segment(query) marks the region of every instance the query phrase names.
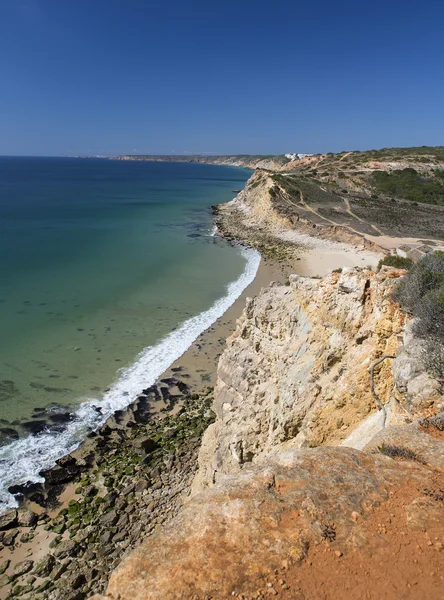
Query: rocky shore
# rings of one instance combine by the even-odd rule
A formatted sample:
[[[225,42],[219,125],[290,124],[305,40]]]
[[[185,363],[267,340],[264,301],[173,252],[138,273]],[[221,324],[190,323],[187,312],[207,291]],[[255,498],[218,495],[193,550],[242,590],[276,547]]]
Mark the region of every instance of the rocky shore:
[[[105,589],[109,574],[120,562],[123,556],[135,547],[158,526],[176,514],[190,488],[197,466],[197,454],[203,432],[214,419],[211,388],[199,394],[193,393],[178,372],[176,377],[166,378],[145,391],[126,411],[116,414],[98,431],[89,435],[87,440],[76,452],[57,461],[57,466],[45,473],[45,483],[16,487],[15,492],[23,495],[24,502],[20,509],[11,511],[0,517],[0,598],[17,598],[79,600]],[[165,405],[157,415],[152,415],[150,406],[162,400]]]

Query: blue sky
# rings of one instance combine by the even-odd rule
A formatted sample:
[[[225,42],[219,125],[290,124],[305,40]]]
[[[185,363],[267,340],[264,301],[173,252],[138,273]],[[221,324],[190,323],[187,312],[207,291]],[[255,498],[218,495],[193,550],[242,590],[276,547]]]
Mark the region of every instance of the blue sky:
[[[249,153],[318,152],[398,146],[444,145],[444,4],[427,0],[420,3],[394,0],[366,2],[296,1],[226,0],[217,3],[208,1],[88,0],[0,0],[0,155],[52,155],[146,153]]]

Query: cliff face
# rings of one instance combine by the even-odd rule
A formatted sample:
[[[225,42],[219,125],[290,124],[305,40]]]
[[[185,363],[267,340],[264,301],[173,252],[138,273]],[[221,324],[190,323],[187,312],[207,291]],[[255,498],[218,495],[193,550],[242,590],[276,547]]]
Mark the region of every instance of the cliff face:
[[[283,242],[310,247],[319,247],[323,240],[342,243],[378,252],[384,252],[380,245],[365,237],[364,220],[359,220],[351,226],[349,222],[351,215],[347,214],[347,219],[334,220],[323,216],[316,206],[312,207],[313,198],[299,190],[288,177],[264,170],[258,169],[251,177],[244,188],[232,202],[218,206],[219,218],[219,229],[230,236],[252,243],[257,235],[277,239]],[[343,199],[339,196],[333,196],[334,205],[329,197],[330,210],[333,206],[335,211],[340,216]],[[325,194],[318,186],[304,182],[303,186],[311,186],[311,192]],[[292,188],[287,189],[290,180]]]
[[[390,291],[401,272],[385,268],[377,274],[367,269],[345,269],[319,280],[293,276],[288,286],[271,285],[248,303],[220,360],[214,402],[217,418],[204,435],[192,497],[175,518],[145,541],[111,576],[107,598],[124,600],[219,599],[233,596],[250,600],[270,597],[316,599],[349,598],[441,598],[440,552],[444,547],[443,503],[444,495],[444,417],[417,418],[438,411],[442,398],[437,384],[426,373],[404,315],[391,300]],[[376,397],[385,407],[387,418],[382,419],[375,437],[366,444],[365,424],[381,414]],[[396,553],[396,569],[380,576]],[[353,434],[361,442],[358,449],[340,446],[352,444]],[[370,375],[376,360],[388,356],[381,362]]]
[[[344,270],[340,273],[333,273],[321,280],[291,276],[289,286],[271,286],[254,299],[249,300],[235,332],[227,341],[227,348],[220,359],[214,406],[218,420],[205,432],[200,455],[200,469],[194,485],[195,493],[217,481],[225,474],[239,471],[245,463],[256,461],[283,443],[288,447],[311,447],[323,444],[338,444],[371,412],[379,408],[370,391],[369,367],[379,356],[395,354],[400,345],[406,317],[390,299],[390,293],[397,271],[383,270],[377,274],[367,270]],[[375,377],[375,388],[383,403],[390,402],[393,383],[390,360],[383,362]]]

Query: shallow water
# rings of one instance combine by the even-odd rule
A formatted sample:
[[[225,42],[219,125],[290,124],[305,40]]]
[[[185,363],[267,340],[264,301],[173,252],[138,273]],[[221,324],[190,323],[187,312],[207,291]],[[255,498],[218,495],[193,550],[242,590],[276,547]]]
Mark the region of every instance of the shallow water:
[[[103,417],[128,404],[133,396],[157,377],[228,307],[254,277],[259,259],[256,253],[234,248],[213,234],[210,205],[232,199],[251,172],[233,167],[176,163],[127,162],[92,159],[0,158],[0,420],[0,428],[16,428],[22,439],[12,442],[4,436],[0,454],[0,475],[4,488],[15,480],[35,479],[37,471],[74,446],[89,428],[96,426]],[[75,418],[57,434],[44,430],[36,436],[28,437],[26,431],[35,431],[48,417],[48,411],[61,412],[61,406],[68,406]],[[91,403],[102,406],[102,416],[90,408]]]

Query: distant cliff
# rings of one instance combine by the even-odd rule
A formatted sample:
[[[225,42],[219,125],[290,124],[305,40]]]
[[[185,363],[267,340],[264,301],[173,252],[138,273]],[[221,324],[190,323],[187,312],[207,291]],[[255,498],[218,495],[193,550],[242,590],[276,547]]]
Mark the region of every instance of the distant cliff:
[[[200,155],[123,155],[112,158],[116,160],[129,160],[153,162],[178,162],[229,165],[249,168],[254,169],[258,168],[278,171],[290,161],[283,155],[230,155],[222,156]]]
[[[404,238],[421,241],[428,238],[433,245],[441,244],[444,239],[444,206],[381,197],[373,198],[370,192],[350,192],[330,187],[296,172],[276,173],[258,168],[247,182],[245,187],[232,202],[216,207],[221,217],[220,230],[236,238],[248,241],[257,234],[269,236],[290,242],[298,240],[297,232],[314,237],[342,242],[380,252],[403,243]]]

